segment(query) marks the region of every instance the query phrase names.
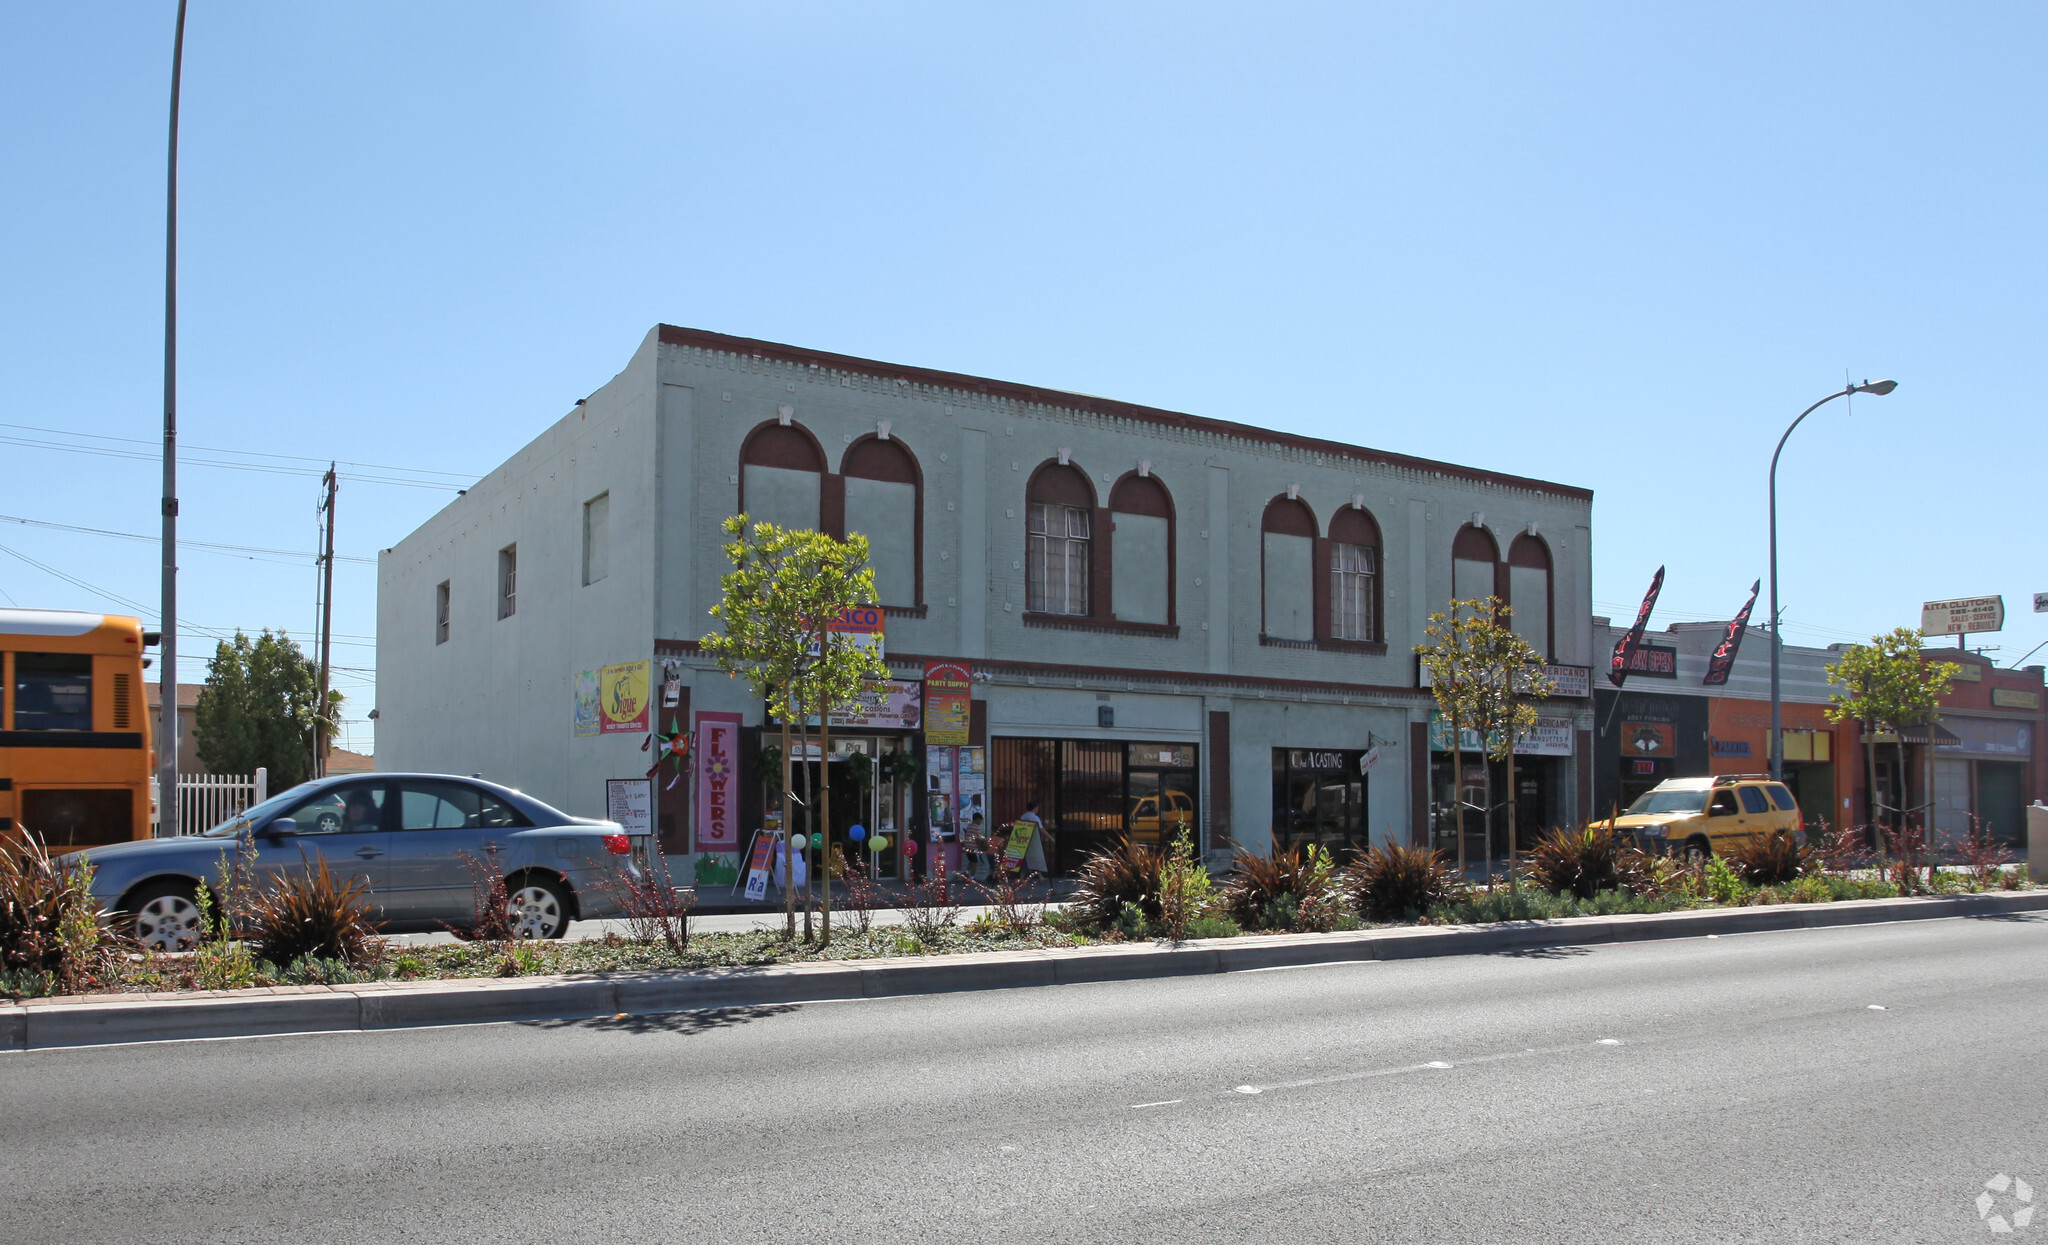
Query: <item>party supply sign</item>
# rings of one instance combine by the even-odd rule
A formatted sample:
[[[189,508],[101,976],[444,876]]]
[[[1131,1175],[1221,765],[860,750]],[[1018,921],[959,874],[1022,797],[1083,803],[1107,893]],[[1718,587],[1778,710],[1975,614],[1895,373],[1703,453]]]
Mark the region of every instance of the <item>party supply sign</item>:
[[[735,852],[739,850],[739,742],[742,719],[740,713],[697,712],[697,803],[695,825],[695,850],[699,852]]]
[[[972,680],[970,667],[966,663],[926,662],[924,683],[926,744],[936,746],[966,746],[970,741]]]

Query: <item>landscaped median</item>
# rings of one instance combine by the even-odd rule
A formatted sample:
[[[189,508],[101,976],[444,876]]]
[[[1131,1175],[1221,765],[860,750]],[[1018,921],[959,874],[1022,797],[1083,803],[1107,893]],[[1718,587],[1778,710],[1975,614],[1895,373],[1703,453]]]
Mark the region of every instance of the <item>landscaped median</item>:
[[[1214,939],[812,962],[747,968],[278,987],[169,995],[114,994],[34,999],[0,1005],[0,1049],[15,1050],[273,1034],[367,1030],[498,1021],[611,1019],[708,1009],[1206,974],[1339,962],[1507,952],[1525,949],[1970,916],[1981,917],[2048,910],[2048,889],[1959,895],[1710,909],[1497,924],[1402,926],[1323,934],[1283,934]]]

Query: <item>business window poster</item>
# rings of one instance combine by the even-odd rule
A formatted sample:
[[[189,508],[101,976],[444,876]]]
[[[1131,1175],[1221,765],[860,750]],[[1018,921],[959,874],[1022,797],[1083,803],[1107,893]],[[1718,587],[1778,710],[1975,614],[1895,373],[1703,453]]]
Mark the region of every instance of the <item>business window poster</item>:
[[[651,661],[644,660],[604,666],[599,673],[599,709],[601,717],[601,733],[647,733],[650,729]]]
[[[927,749],[926,777],[930,836],[933,841],[951,839],[954,821],[954,803],[957,792],[955,780],[955,765],[958,748],[930,745]]]
[[[959,749],[957,779],[958,819],[963,834],[973,833],[976,815],[982,817],[981,831],[985,834],[988,828],[986,802],[987,778],[984,747],[965,747]]]
[[[600,735],[602,716],[599,709],[600,685],[598,670],[577,671],[574,678],[572,717],[572,734],[577,737]]]
[[[702,711],[695,715],[698,742],[696,787],[695,850],[699,852],[738,852],[740,782],[738,750],[742,719],[739,713]]]
[[[924,717],[926,744],[938,746],[964,746],[970,742],[972,681],[970,668],[965,663],[945,662],[926,662],[924,685],[925,707]]]

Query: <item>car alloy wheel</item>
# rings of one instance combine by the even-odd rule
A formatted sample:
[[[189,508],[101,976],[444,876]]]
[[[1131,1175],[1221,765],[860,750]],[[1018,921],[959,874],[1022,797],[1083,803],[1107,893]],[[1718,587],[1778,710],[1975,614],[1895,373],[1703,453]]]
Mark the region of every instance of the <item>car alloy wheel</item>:
[[[184,952],[196,947],[202,937],[200,911],[192,896],[176,892],[156,895],[138,906],[135,918],[135,936],[142,945],[155,952]]]
[[[507,906],[508,923],[515,937],[523,939],[551,939],[560,936],[566,924],[561,897],[550,887],[537,883],[529,883],[509,892]]]

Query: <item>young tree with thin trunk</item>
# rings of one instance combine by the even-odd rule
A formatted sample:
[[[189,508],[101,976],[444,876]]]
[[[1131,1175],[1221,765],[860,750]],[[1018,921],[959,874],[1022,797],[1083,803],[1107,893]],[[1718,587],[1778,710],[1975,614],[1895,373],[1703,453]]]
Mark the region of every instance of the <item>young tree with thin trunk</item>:
[[[791,795],[791,723],[820,720],[821,789],[817,798],[822,838],[830,845],[830,714],[855,703],[864,684],[889,678],[888,666],[873,652],[828,627],[848,610],[871,603],[875,594],[867,538],[855,533],[842,542],[818,532],[751,522],[745,514],[730,517],[723,526],[730,539],[723,549],[733,567],[721,579],[721,599],[710,611],[724,630],[704,636],[699,643],[731,676],[742,677],[782,723],[782,769],[786,937],[795,938],[796,823]],[[822,939],[830,943],[830,884],[823,888]]]
[[[1865,745],[1866,772],[1876,848],[1883,858],[1885,828],[1876,775],[1876,735],[1887,732],[1897,737],[1900,781],[1903,787],[1905,768],[1903,728],[1923,724],[1927,726],[1930,750],[1941,696],[1945,695],[1961,667],[1954,663],[1927,660],[1922,653],[1924,638],[1919,630],[1904,627],[1873,637],[1869,644],[1849,647],[1839,662],[1825,668],[1831,682],[1841,689],[1831,693],[1827,715],[1830,722],[1858,721]],[[1903,830],[1903,808],[1891,811],[1902,816],[1896,829]]]
[[[1478,735],[1484,758],[1505,762],[1508,789],[1509,873],[1511,888],[1517,885],[1512,863],[1519,853],[1514,744],[1533,730],[1538,717],[1535,702],[1550,695],[1555,685],[1544,671],[1542,658],[1511,626],[1512,610],[1495,597],[1453,602],[1449,613],[1434,615],[1426,632],[1431,642],[1417,648],[1431,673],[1432,690],[1445,717],[1457,714],[1452,728],[1469,727]],[[1488,838],[1488,863],[1491,876],[1490,821],[1494,805],[1490,764],[1483,785]],[[1462,769],[1462,740],[1453,735],[1455,762]],[[1462,808],[1460,814],[1460,869],[1463,865]]]

